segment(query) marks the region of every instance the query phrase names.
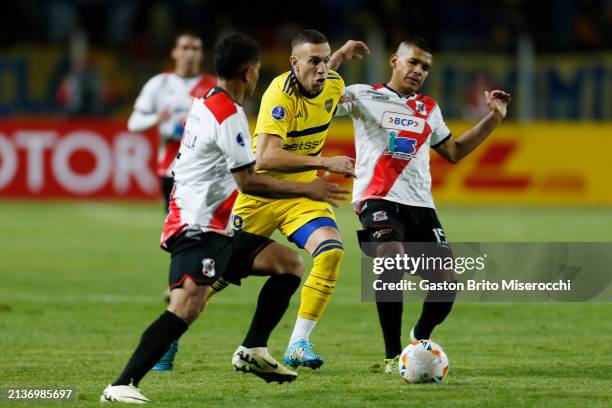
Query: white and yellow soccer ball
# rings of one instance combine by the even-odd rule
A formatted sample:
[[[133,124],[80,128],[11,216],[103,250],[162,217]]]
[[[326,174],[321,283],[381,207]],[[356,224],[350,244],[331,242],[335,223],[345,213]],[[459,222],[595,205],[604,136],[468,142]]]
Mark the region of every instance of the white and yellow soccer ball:
[[[430,340],[418,340],[408,345],[402,352],[399,359],[399,373],[404,382],[411,384],[420,383],[441,383],[448,374],[449,362],[447,357],[440,345]]]

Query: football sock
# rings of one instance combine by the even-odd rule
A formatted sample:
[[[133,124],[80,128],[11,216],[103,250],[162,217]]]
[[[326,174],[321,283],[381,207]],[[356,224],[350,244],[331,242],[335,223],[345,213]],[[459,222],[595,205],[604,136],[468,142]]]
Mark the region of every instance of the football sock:
[[[401,337],[402,316],[403,308],[403,302],[377,302],[376,304],[381,328],[382,330],[385,348],[386,358],[393,358],[400,354],[402,350]]]
[[[129,385],[130,383],[137,387],[139,382],[145,375],[165,353],[172,342],[180,338],[183,333],[188,329],[188,324],[171,312],[165,311],[162,315],[145,330],[137,347],[120,376],[112,385]]]
[[[267,346],[267,342],[272,331],[281,319],[289,305],[290,299],[299,286],[301,280],[298,276],[290,274],[284,274],[270,277],[266,282],[262,288],[259,295],[256,309],[248,332],[242,344],[245,348],[262,347]]]
[[[451,311],[456,294],[456,291],[429,291],[429,292],[425,299],[420,317],[414,329],[414,334],[417,339],[429,339],[433,330],[438,324],[442,323]]]
[[[298,316],[295,324],[293,332],[289,341],[289,344],[292,344],[302,339],[309,340],[309,337],[316,325],[318,321],[304,318]]]
[[[344,250],[342,245],[339,241],[331,239],[323,242],[312,252],[313,260],[313,267],[308,277],[303,286],[301,293],[301,302],[298,313],[298,316],[306,319],[318,321],[325,310],[329,300],[334,290],[339,273],[341,263],[344,256]]]
[[[378,291],[375,293],[377,310],[384,341],[386,358],[393,358],[400,354],[402,350],[401,336],[403,305],[403,295],[402,291]],[[403,276],[403,271],[389,270],[381,274],[379,278],[386,283],[390,283],[399,282]]]

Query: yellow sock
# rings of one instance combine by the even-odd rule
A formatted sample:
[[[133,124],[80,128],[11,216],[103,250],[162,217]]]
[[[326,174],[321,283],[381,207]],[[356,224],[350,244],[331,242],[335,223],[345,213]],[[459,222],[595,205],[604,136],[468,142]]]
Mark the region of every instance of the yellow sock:
[[[313,267],[301,291],[301,303],[297,316],[307,319],[318,321],[324,312],[336,285],[344,252],[340,242],[333,240],[329,240],[324,242],[313,254]]]

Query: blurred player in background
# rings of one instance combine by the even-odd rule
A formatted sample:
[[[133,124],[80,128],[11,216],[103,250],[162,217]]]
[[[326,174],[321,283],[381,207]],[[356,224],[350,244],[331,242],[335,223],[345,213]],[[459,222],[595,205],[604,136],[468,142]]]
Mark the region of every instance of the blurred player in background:
[[[165,211],[167,212],[173,183],[172,172],[173,163],[180,146],[186,117],[194,97],[201,96],[203,92],[216,85],[216,77],[201,73],[201,67],[203,59],[202,39],[192,34],[183,34],[177,37],[171,56],[175,64],[174,70],[161,73],[154,76],[143,87],[135,103],[133,112],[128,121],[128,129],[132,132],[141,132],[157,126],[160,139],[157,167],[157,174],[160,179],[160,185]]]
[[[331,70],[339,67],[344,59],[362,59],[356,51],[370,52],[363,42],[349,41],[333,54],[326,36],[315,30],[304,30],[293,39],[290,59],[291,70],[275,78],[264,93],[258,117],[253,144],[257,159],[257,168],[260,174],[266,174],[281,180],[307,182],[317,178],[317,170],[322,169],[330,172],[353,176],[353,159],[344,156],[328,157],[321,156],[328,128],[337,104],[344,91],[344,82],[338,73]],[[283,361],[292,367],[303,366],[317,368],[323,364],[323,359],[313,351],[309,336],[323,313],[335,287],[344,253],[343,247],[333,211],[329,204],[300,198],[278,200],[249,194],[240,194],[234,208],[233,224],[235,229],[267,237],[278,229],[300,248],[304,248],[313,257],[313,268],[303,286],[297,320]]]
[[[216,85],[216,77],[201,73],[201,67],[203,58],[202,39],[192,34],[183,34],[177,37],[171,56],[175,63],[175,71],[168,71],[156,75],[145,84],[135,103],[133,112],[128,121],[128,129],[132,132],[138,132],[145,131],[153,127],[157,127],[160,139],[158,156],[157,169],[164,209],[167,213],[173,184],[173,178],[172,171],[175,158],[179,150],[186,117],[194,97],[200,96],[205,91]],[[167,352],[153,369],[157,371],[168,371],[173,369],[173,362],[178,350],[178,342],[171,345]]]
[[[454,140],[443,119],[440,108],[432,98],[417,93],[427,77],[432,65],[432,55],[424,40],[416,39],[402,42],[390,59],[392,70],[391,79],[385,84],[347,86],[346,93],[338,107],[336,115],[350,115],[354,123],[356,147],[356,178],[353,191],[353,203],[364,230],[359,232],[360,242],[378,242],[375,257],[394,257],[405,252],[403,242],[432,242],[452,256],[436,212],[431,193],[431,177],[429,167],[429,148],[431,147],[449,162],[456,163],[480,145],[505,117],[511,95],[499,90],[484,93],[489,111],[479,123]],[[386,372],[392,372],[402,350],[401,335],[403,305],[401,291],[393,294],[376,292],[377,308],[386,350]],[[430,291],[425,300],[420,317],[410,333],[411,341],[429,338],[434,328],[443,321],[450,312],[455,298],[455,291]],[[433,282],[451,282],[457,280],[453,271],[429,271],[424,277]],[[382,281],[397,282],[402,279],[403,271],[391,270],[383,273]]]
[[[234,354],[232,362],[236,370],[253,373],[267,381],[291,382],[298,374],[277,362],[270,354],[267,347],[268,338],[288,307],[290,298],[299,286],[304,262],[296,252],[267,238],[242,231],[233,233],[230,221],[231,210],[239,190],[247,193],[276,198],[307,197],[312,200],[321,200],[333,205],[348,192],[322,179],[304,183],[285,181],[257,174],[254,170],[255,159],[250,146],[251,139],[247,119],[241,105],[246,97],[253,94],[259,75],[259,47],[252,38],[239,34],[230,34],[220,39],[215,46],[215,64],[219,78],[218,85],[194,101],[186,124],[185,135],[175,164],[175,184],[161,239],[162,247],[172,253],[169,277],[171,300],[167,310],[145,330],[138,346],[120,376],[102,392],[101,402],[145,403],[149,401],[136,387],[172,342],[176,341],[198,317],[212,288],[221,289],[231,283],[237,284],[249,275],[270,275],[260,292],[255,312],[247,335]]]

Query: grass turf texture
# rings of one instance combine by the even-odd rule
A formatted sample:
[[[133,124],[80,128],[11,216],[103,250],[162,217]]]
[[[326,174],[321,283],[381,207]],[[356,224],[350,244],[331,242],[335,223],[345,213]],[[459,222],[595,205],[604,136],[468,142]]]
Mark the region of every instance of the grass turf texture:
[[[609,406],[612,396],[612,326],[610,322],[611,304],[600,303],[550,304],[457,304],[447,321],[435,331],[433,338],[442,345],[450,358],[450,374],[443,385],[404,385],[398,377],[382,374],[383,345],[374,305],[359,302],[359,256],[354,234],[358,222],[348,206],[337,211],[347,253],[338,288],[312,340],[327,362],[320,371],[300,369],[298,381],[288,385],[266,384],[254,376],[233,372],[230,357],[244,336],[254,308],[257,293],[265,278],[250,277],[241,288],[231,287],[216,297],[203,315],[182,339],[174,373],[150,373],[141,383],[142,390],[159,406],[307,406],[396,407],[432,405],[437,406]],[[7,406],[6,388],[76,388],[75,401],[50,403],[43,406],[97,406],[101,390],[118,375],[146,326],[163,311],[161,294],[166,285],[168,256],[157,248],[162,216],[157,204],[34,202],[1,202],[0,207],[1,242],[0,329],[0,406]],[[612,210],[586,210],[446,208],[438,211],[450,241],[612,241]],[[268,344],[274,357],[281,358],[291,331],[299,299],[298,295]],[[404,313],[404,341],[421,308],[418,304],[408,303]],[[41,401],[13,403],[18,407],[41,406]]]

